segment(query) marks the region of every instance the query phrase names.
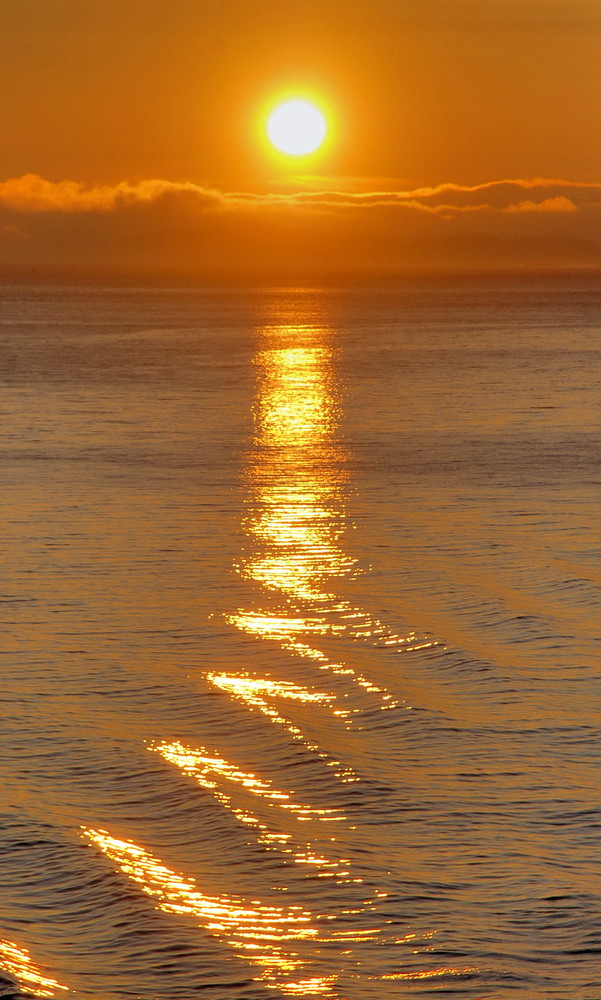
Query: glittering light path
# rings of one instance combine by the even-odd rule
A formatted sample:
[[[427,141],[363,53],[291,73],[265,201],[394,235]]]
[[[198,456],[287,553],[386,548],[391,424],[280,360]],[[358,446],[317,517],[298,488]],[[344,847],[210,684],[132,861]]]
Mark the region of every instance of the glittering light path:
[[[349,708],[348,697],[353,687],[358,688],[383,710],[407,707],[360,669],[355,662],[334,661],[319,646],[319,638],[345,638],[406,653],[436,645],[435,640],[412,631],[402,635],[390,630],[363,609],[355,607],[337,592],[341,581],[359,574],[357,560],[344,550],[344,537],[349,527],[346,511],[347,452],[337,438],[340,418],[339,388],[334,371],[334,332],[327,326],[298,325],[266,327],[261,333],[261,345],[255,359],[258,387],[254,413],[255,437],[246,472],[246,483],[249,493],[249,512],[244,525],[250,545],[237,564],[238,573],[271,600],[272,607],[256,609],[240,608],[226,617],[230,624],[250,635],[278,643],[284,650],[309,662],[315,669],[331,673],[348,686],[331,697],[319,692],[307,692],[303,700],[314,699],[350,727],[359,709]],[[292,724],[267,705],[258,691],[278,681],[245,677],[221,679],[221,686],[292,729]],[[285,602],[273,608],[274,596]],[[214,674],[208,674],[212,683],[220,683]]]
[[[159,908],[168,913],[194,916],[208,932],[224,939],[240,957],[261,968],[260,980],[282,992],[300,996],[328,996],[337,976],[306,976],[301,971],[308,965],[295,948],[304,941],[317,942],[324,937],[322,930],[311,913],[299,906],[280,907],[227,895],[210,896],[203,894],[192,880],[184,878],[169,868],[160,860],[135,843],[113,837],[105,830],[85,829],[84,836],[107,856],[129,878],[140,886],[143,892],[157,900]]]
[[[39,998],[53,998],[68,992],[68,988],[42,972],[41,968],[33,961],[28,950],[11,941],[0,939],[0,967],[15,979],[20,988]],[[61,991],[60,995],[56,991]]]

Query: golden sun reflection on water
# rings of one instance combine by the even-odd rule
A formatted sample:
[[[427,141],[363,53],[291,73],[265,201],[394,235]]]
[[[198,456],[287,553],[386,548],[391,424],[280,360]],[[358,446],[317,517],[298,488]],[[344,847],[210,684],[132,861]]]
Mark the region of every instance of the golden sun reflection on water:
[[[387,897],[382,891],[357,908],[340,910],[338,916],[334,913],[312,913],[301,905],[278,906],[256,899],[249,901],[233,894],[208,895],[200,891],[193,879],[184,877],[171,869],[158,858],[133,841],[116,838],[106,831],[82,827],[82,836],[112,861],[114,865],[146,894],[157,901],[158,908],[167,913],[194,917],[207,932],[225,941],[238,956],[261,970],[255,978],[265,986],[291,996],[331,996],[343,972],[351,945],[372,942],[377,946],[383,942],[383,925],[379,922],[351,930],[337,927],[339,918],[351,914],[366,914],[376,900]],[[410,934],[401,937],[386,935],[389,943],[413,944],[416,935]],[[53,996],[49,992],[38,996]]]
[[[427,970],[416,970],[405,973],[385,974],[376,978],[383,981],[409,981],[432,980],[444,978],[452,978],[472,976],[478,973],[479,969],[472,967],[464,967],[460,968],[452,967],[442,967],[437,969]]]
[[[36,997],[45,998],[55,998],[57,990],[64,991],[69,989],[65,986],[60,984],[55,980],[43,974],[39,968],[33,961],[27,949],[20,947],[12,941],[0,939],[0,967],[17,981],[21,988]]]
[[[266,801],[269,806],[293,813],[295,818],[302,821],[311,819],[324,820],[345,818],[330,809],[318,809],[298,804],[291,794],[275,789],[271,781],[257,777],[254,773],[245,772],[219,756],[209,755],[204,748],[191,749],[178,742],[168,743],[164,742],[151,748],[184,771],[193,775],[202,786],[212,790],[218,790],[218,781],[227,781]]]
[[[290,794],[275,789],[270,781],[262,779],[251,773],[245,772],[217,755],[209,755],[204,748],[193,749],[176,742],[168,744],[164,742],[149,748],[196,780],[200,786],[210,791],[218,802],[234,815],[238,821],[252,828],[257,842],[272,851],[278,851],[283,858],[299,865],[305,865],[316,871],[319,878],[339,878],[346,883],[349,871],[344,868],[349,862],[348,858],[329,858],[310,841],[298,843],[290,833],[277,830],[262,820],[247,807],[240,804],[240,797],[247,793],[260,799],[272,814],[280,810],[297,822],[333,822],[345,819],[342,814],[330,809],[318,809],[298,804]],[[238,794],[238,803],[234,802],[232,794],[225,789],[229,786]],[[359,883],[362,879],[352,880]]]
[[[244,525],[250,544],[236,566],[240,576],[261,587],[266,595],[284,597],[285,605],[259,609],[240,608],[225,617],[235,628],[258,637],[275,641],[284,649],[347,682],[347,688],[361,688],[384,710],[401,707],[392,694],[345,660],[335,661],[314,643],[317,638],[345,637],[406,652],[432,644],[428,639],[419,639],[414,631],[402,636],[391,632],[366,612],[356,608],[338,592],[341,581],[358,574],[358,561],[345,550],[345,535],[350,527],[346,510],[348,483],[348,448],[340,441],[341,389],[336,373],[335,332],[326,324],[319,326],[297,325],[266,327],[260,333],[260,346],[254,361],[257,372],[257,394],[254,409],[255,435],[245,475],[249,495],[248,512]],[[276,682],[211,674],[210,680],[286,727],[297,738],[303,738],[299,728],[267,702],[260,685]],[[359,709],[348,706],[349,689],[333,695],[311,692],[298,700],[314,700],[350,728]],[[279,695],[289,698],[282,688]]]
[[[365,644],[388,647],[392,652],[410,652],[436,643],[412,630],[399,635],[349,600],[342,587],[359,573],[357,560],[345,549],[350,524],[347,512],[349,464],[346,446],[340,440],[340,387],[336,378],[334,332],[326,326],[269,327],[262,330],[256,358],[257,394],[254,409],[255,434],[245,470],[247,513],[243,526],[248,540],[235,569],[260,595],[260,606],[231,610],[225,620],[247,635],[274,642],[282,650],[303,661],[301,683],[286,679],[268,669],[260,676],[250,669],[231,671],[208,670],[205,676],[211,685],[280,726],[319,758],[342,783],[361,780],[350,766],[332,757],[302,730],[315,732],[315,709],[349,728],[364,709],[411,708],[358,668],[354,650]],[[317,824],[338,822],[341,839],[358,828],[347,824],[347,815],[332,809],[315,809],[262,776],[241,767],[205,747],[165,741],[149,747],[196,782],[237,819],[255,842],[279,857],[286,867],[286,892],[309,886],[327,901],[328,913],[302,911],[303,926],[297,926],[299,908],[267,907],[255,900],[251,905],[231,896],[207,897],[140,848],[92,831],[97,843],[121,868],[169,911],[194,913],[211,933],[222,935],[237,952],[262,969],[262,983],[291,996],[331,996],[345,974],[353,978],[348,959],[354,944],[375,947],[369,960],[379,967],[381,945],[411,946],[413,961],[418,953],[411,933],[397,938],[390,915],[377,917],[386,912],[386,891],[367,887],[370,878],[352,859],[336,856],[336,837],[324,837]],[[338,660],[326,651],[331,641],[352,640]],[[426,978],[430,973],[408,971],[389,973],[390,978]],[[328,879],[318,886],[305,879]],[[357,895],[348,887],[355,882]]]
[[[333,375],[331,366],[332,350],[322,342],[331,333],[325,328],[300,325],[275,328],[266,331],[269,339],[302,337],[306,345],[302,347],[275,347],[260,352],[257,361],[264,384],[257,406],[257,420],[261,442],[266,446],[309,446],[313,448],[322,441],[328,440],[339,418],[339,407],[332,386]]]
[[[208,896],[201,892],[193,880],[187,879],[170,869],[157,858],[135,843],[113,837],[107,831],[83,828],[83,836],[106,855],[126,876],[139,885],[142,891],[157,900],[159,908],[167,913],[189,915],[197,919],[208,932],[225,940],[240,957],[261,969],[258,979],[267,986],[293,996],[329,996],[339,974],[330,972],[324,975],[314,975],[309,968],[312,951],[306,959],[299,950],[306,941],[313,946],[348,936],[320,930],[319,922],[334,920],[332,916],[314,916],[301,906],[280,907],[266,904],[259,900],[247,901],[231,895]]]
[[[288,682],[275,680],[271,678],[258,678],[245,674],[229,674],[208,672],[205,678],[215,686],[242,702],[247,708],[260,710],[271,721],[284,727],[294,739],[301,741],[307,748],[325,760],[343,782],[347,783],[359,780],[350,766],[344,766],[337,760],[329,759],[327,754],[320,750],[318,745],[307,740],[298,726],[291,720],[282,714],[274,703],[275,699],[281,698],[305,704],[331,704],[336,701],[333,695],[313,690]],[[332,709],[334,715],[343,715],[342,710]]]
[[[334,600],[327,581],[352,573],[355,561],[343,552],[339,538],[346,527],[342,493],[347,478],[345,450],[334,440],[340,417],[337,386],[334,378],[332,347],[324,343],[330,336],[328,329],[300,327],[266,332],[267,342],[301,338],[305,347],[272,347],[259,351],[255,362],[258,370],[259,389],[255,411],[255,452],[248,469],[248,481],[253,494],[252,509],[246,527],[249,537],[260,543],[240,567],[241,573],[271,589],[295,598],[320,603]]]
[[[319,663],[319,669],[348,677],[352,682],[371,694],[378,694],[382,696],[383,708],[398,707],[398,702],[394,700],[392,695],[364,676],[357,670],[344,663],[334,663],[320,650],[300,640],[299,636],[305,633],[334,634],[342,629],[323,621],[321,623],[314,620],[240,611],[226,617],[229,622],[242,630],[261,637],[278,641],[281,647],[299,656]],[[333,714],[341,717],[350,725],[351,709],[335,708]],[[337,700],[331,696],[332,701]]]

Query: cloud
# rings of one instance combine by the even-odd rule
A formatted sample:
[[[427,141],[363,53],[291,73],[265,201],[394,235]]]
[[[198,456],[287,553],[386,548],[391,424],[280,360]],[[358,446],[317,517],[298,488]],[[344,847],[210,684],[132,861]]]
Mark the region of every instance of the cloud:
[[[584,182],[539,178],[498,180],[472,185],[463,185],[451,182],[405,190],[350,191],[331,189],[265,193],[221,191],[191,182],[177,182],[159,179],[150,179],[135,183],[124,181],[114,185],[87,186],[75,180],[50,181],[33,173],[0,182],[0,205],[21,213],[106,213],[136,205],[153,203],[169,198],[186,198],[201,212],[272,209],[301,209],[328,212],[395,208],[445,217],[455,214],[492,212],[517,213],[565,213],[577,211],[579,206],[598,198],[601,182]],[[537,190],[544,195],[540,201],[515,199],[519,193]]]
[[[531,212],[560,213],[567,213],[576,212],[578,208],[571,199],[564,196],[560,196],[547,199],[541,202],[534,202],[530,200],[523,201],[516,204],[509,204],[503,211],[510,213],[527,213]]]
[[[517,178],[488,181],[472,185],[463,185],[452,182],[444,182],[435,186],[416,188],[412,193],[416,196],[422,196],[427,197],[449,192],[462,193],[474,193],[506,188],[515,188],[524,190],[539,189],[561,188],[598,191],[601,187],[601,182],[582,182],[564,179],[537,177],[531,178]]]
[[[51,212],[62,212],[73,213],[90,212],[103,213],[132,204],[153,202],[168,194],[190,194],[210,208],[217,208],[224,202],[223,196],[217,191],[190,183],[180,183],[156,179],[146,180],[136,184],[121,182],[113,186],[107,185],[87,187],[79,182],[71,180],[53,182],[34,174],[29,174],[0,182],[0,205],[17,211],[30,213]]]
[[[502,179],[464,186],[453,182],[415,188],[383,180],[371,190],[344,190],[346,181],[322,178],[319,186],[267,192],[223,191],[199,184],[158,179],[91,186],[72,180],[52,181],[32,173],[0,182],[0,265],[6,273],[105,274],[260,273],[265,275],[333,272],[337,269],[374,272],[403,266],[519,266],[538,262],[541,266],[598,265],[601,259],[598,243],[601,183],[539,178]]]

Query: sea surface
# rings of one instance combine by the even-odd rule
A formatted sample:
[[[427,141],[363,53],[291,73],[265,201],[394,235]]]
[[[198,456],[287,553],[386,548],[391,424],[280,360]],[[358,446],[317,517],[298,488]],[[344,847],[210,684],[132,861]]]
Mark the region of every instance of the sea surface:
[[[382,1000],[441,996],[485,1000],[600,1000],[601,988],[601,280],[569,277],[414,280],[369,287],[235,289],[0,287],[2,573],[0,579],[0,997],[134,1000]]]

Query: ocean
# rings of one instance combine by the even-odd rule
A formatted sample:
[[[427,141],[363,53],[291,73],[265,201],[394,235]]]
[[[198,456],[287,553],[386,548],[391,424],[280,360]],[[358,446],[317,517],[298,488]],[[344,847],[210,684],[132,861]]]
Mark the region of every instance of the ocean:
[[[265,1000],[289,997],[373,1000],[439,996],[494,1000],[598,1000],[601,996],[601,280],[593,275],[417,278],[354,287],[250,288],[0,287],[2,530],[3,537],[0,750],[0,997],[114,1000]]]

